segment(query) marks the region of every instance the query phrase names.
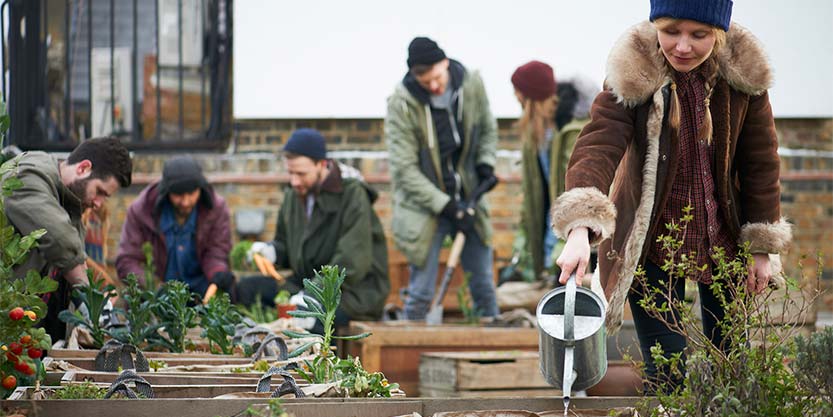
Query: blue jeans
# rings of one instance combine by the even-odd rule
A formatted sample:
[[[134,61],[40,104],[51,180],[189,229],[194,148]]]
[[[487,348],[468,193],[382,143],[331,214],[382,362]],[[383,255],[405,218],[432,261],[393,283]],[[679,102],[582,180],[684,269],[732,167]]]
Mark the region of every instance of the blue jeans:
[[[430,307],[438,282],[438,262],[440,249],[446,236],[454,237],[456,229],[447,218],[439,217],[437,230],[433,238],[425,266],[421,269],[411,263],[408,293],[404,307],[405,318],[411,320],[423,320]],[[490,246],[485,245],[476,233],[466,234],[466,240],[461,256],[461,263],[464,271],[470,273],[469,287],[475,308],[479,310],[482,317],[493,317],[499,313],[496,300],[493,276],[493,252]]]

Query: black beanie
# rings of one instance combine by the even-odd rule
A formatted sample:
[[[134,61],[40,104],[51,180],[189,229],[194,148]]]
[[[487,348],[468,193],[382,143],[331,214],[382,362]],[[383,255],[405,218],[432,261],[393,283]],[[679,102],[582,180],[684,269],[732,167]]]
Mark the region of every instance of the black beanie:
[[[416,65],[431,65],[440,61],[446,58],[444,51],[440,49],[437,43],[429,38],[425,37],[416,37],[409,43],[408,52],[409,55],[407,60],[408,68],[411,68]]]
[[[326,159],[326,142],[323,136],[317,130],[308,128],[302,128],[293,132],[284,147],[282,151],[298,155],[305,156],[316,161]]]
[[[179,156],[170,159],[165,162],[160,187],[160,193],[164,190],[164,194],[172,193],[177,194],[187,193],[203,187],[208,183],[202,172],[200,165],[191,156]]]

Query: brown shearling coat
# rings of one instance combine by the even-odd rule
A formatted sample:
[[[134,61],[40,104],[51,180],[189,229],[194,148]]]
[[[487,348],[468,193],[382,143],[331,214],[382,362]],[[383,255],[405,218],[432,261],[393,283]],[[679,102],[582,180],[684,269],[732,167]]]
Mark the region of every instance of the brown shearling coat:
[[[644,241],[660,227],[657,213],[661,213],[677,172],[679,157],[679,138],[666,124],[671,76],[657,45],[656,29],[647,21],[630,29],[615,45],[608,60],[606,88],[596,99],[591,110],[591,122],[583,129],[571,158],[566,178],[567,192],[558,199],[552,209],[553,227],[557,236],[566,237],[573,228],[584,226],[590,229],[593,243],[600,243],[598,277],[609,304],[606,321],[609,331],[615,331],[622,322],[622,313],[637,265],[643,263],[650,245]],[[714,126],[712,144],[716,147],[715,176],[719,203],[733,238],[739,242],[750,241],[752,253],[778,254],[785,249],[791,238],[790,225],[780,217],[780,194],[778,144],[767,90],[771,83],[771,73],[763,50],[754,36],[741,26],[733,24],[727,34],[727,43],[718,53],[719,77],[709,104]],[[772,267],[780,269],[780,262],[774,262]]]

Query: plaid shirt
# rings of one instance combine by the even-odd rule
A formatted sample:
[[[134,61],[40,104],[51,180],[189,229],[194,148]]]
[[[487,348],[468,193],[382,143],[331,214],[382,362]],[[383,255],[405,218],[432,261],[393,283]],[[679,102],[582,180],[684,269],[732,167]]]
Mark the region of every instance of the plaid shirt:
[[[673,222],[678,223],[683,214],[683,208],[691,204],[693,218],[686,229],[680,254],[692,254],[698,266],[707,264],[710,266],[698,276],[691,276],[694,280],[706,283],[711,283],[711,247],[724,247],[728,256],[734,256],[736,252],[735,245],[730,236],[727,225],[716,199],[716,188],[713,173],[715,148],[705,140],[698,140],[697,135],[705,115],[705,81],[701,68],[684,74],[675,72],[680,108],[679,150],[679,164],[667,202],[660,215],[661,225],[652,237],[648,259],[661,267],[666,256],[658,237],[668,232],[664,225]]]

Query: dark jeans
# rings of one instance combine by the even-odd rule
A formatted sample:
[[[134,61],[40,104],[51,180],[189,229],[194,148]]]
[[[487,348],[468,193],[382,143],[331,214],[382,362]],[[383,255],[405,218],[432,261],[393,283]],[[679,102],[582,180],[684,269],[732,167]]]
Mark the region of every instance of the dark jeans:
[[[663,369],[659,372],[649,350],[659,342],[663,350],[664,356],[668,358],[675,353],[683,352],[686,346],[686,340],[684,336],[674,332],[659,320],[649,316],[647,312],[637,303],[643,298],[642,293],[643,289],[641,284],[635,283],[628,296],[643,359],[646,366],[645,371],[649,381],[655,382],[659,381],[668,382],[668,370]],[[708,336],[714,345],[719,347],[724,351],[728,350],[728,346],[724,346],[724,337],[718,326],[718,322],[724,318],[725,314],[723,306],[707,284],[698,283],[698,289],[700,300],[704,334]],[[668,282],[669,278],[667,274],[650,261],[646,261],[645,268],[647,284],[651,287],[660,287],[660,283]],[[684,299],[685,281],[679,278],[674,286],[672,298],[678,300]],[[664,295],[657,295],[656,302],[657,306],[669,301]],[[670,378],[671,385],[678,385],[683,381],[679,378]],[[679,312],[675,310],[671,313],[665,313],[669,322],[673,313],[679,320]]]

